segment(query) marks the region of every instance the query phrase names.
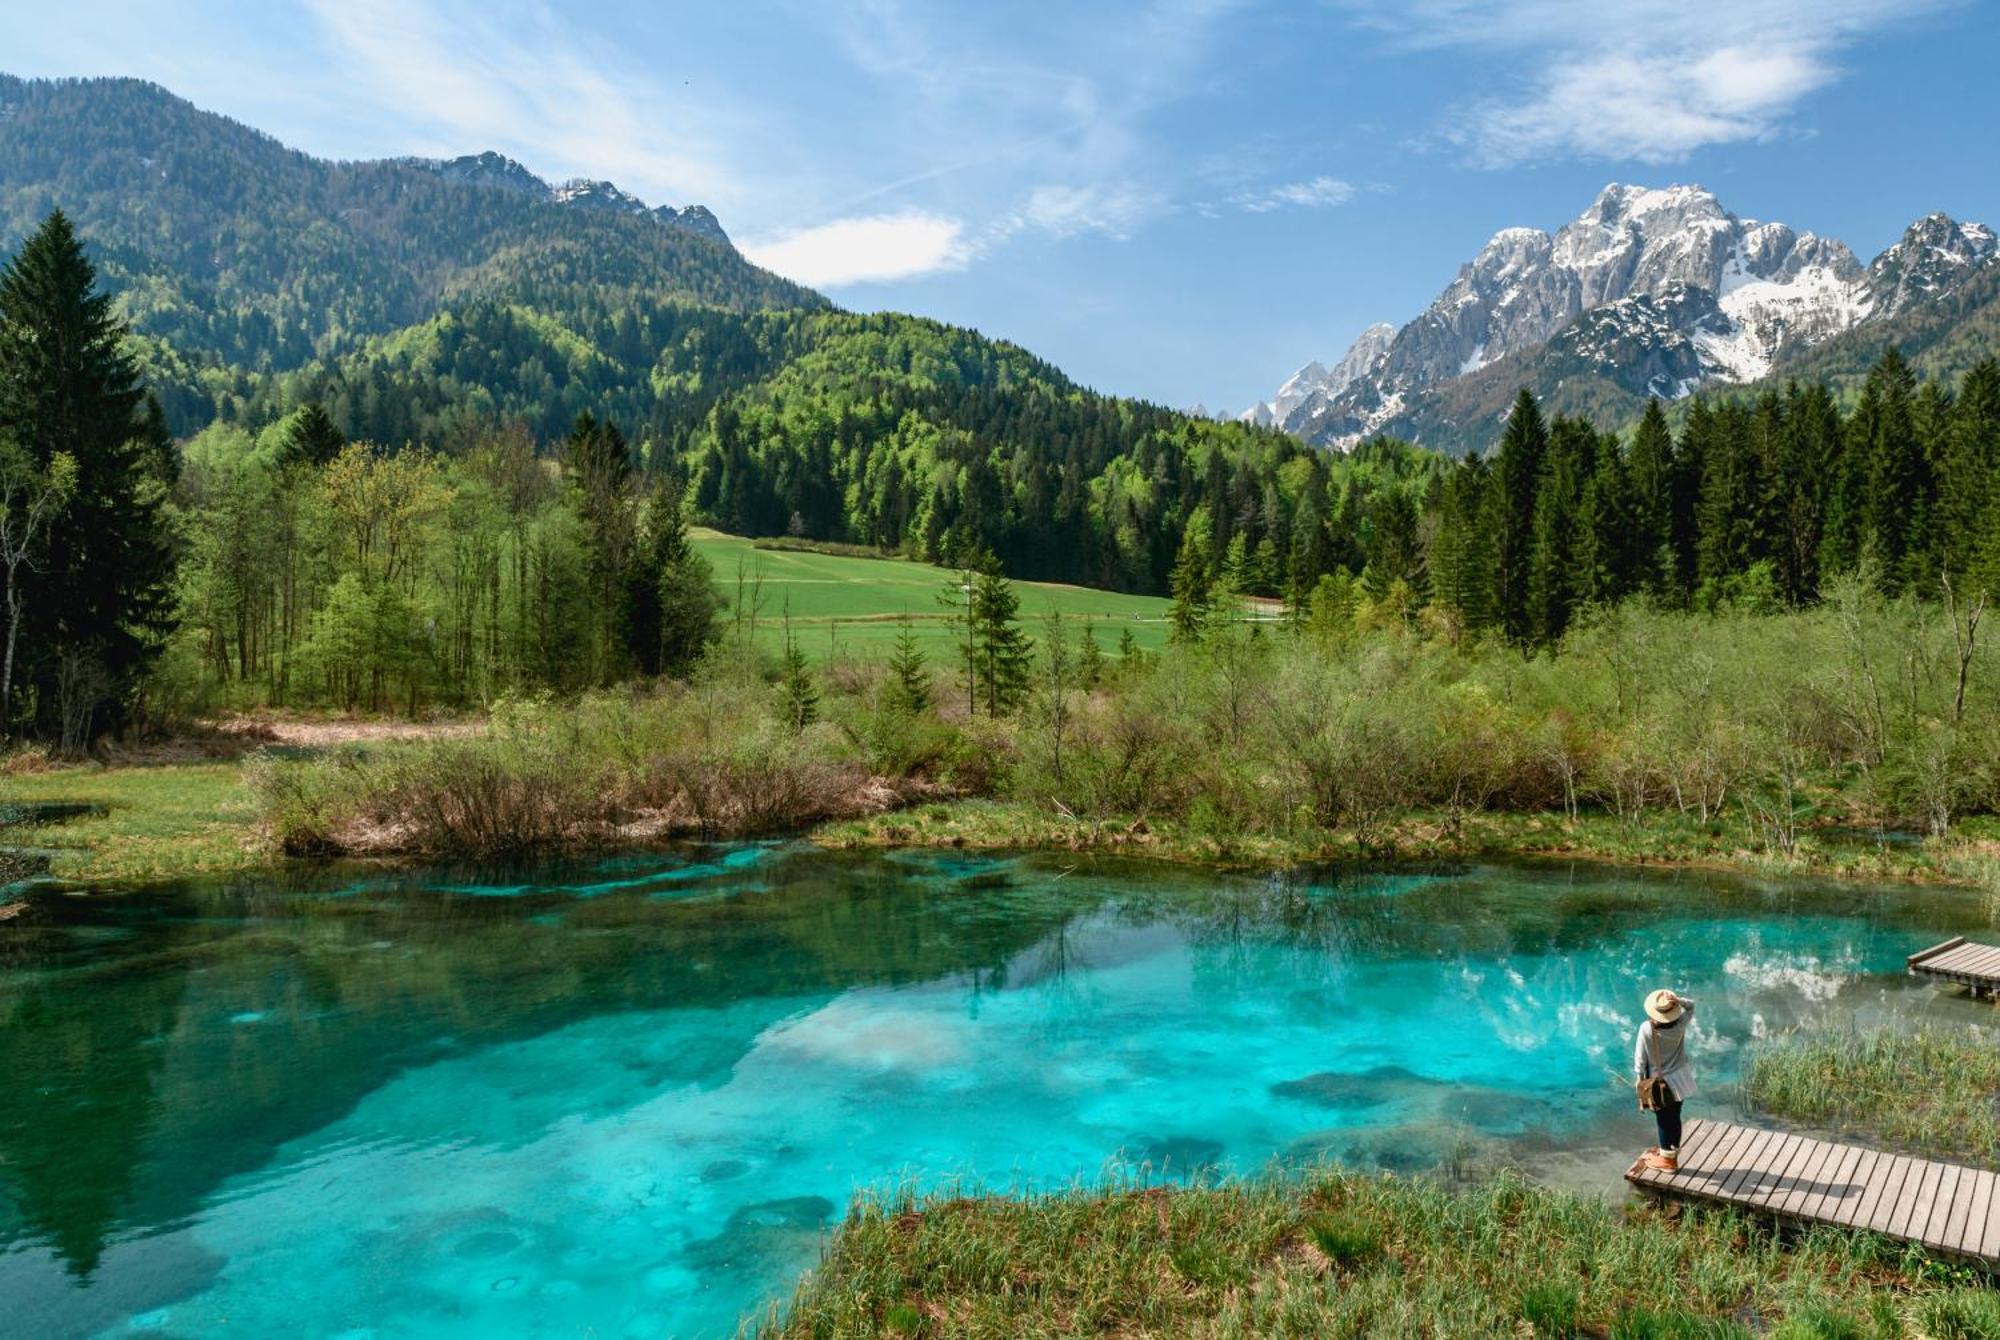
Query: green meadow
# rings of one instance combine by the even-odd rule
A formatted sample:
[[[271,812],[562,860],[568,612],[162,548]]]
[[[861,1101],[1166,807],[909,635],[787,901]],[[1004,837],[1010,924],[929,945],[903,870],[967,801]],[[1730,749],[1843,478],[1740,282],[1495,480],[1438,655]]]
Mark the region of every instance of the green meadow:
[[[926,647],[942,653],[952,638],[951,615],[938,597],[959,584],[960,573],[934,565],[895,557],[878,558],[759,547],[752,540],[695,527],[693,541],[712,566],[715,582],[728,604],[723,620],[755,618],[759,643],[775,648],[783,645],[786,620],[801,648],[816,661],[839,654],[867,658],[886,655],[906,615]],[[1169,601],[1162,597],[1124,594],[1065,584],[1017,581],[1021,619],[1030,635],[1039,635],[1042,620],[1059,610],[1077,636],[1085,620],[1092,623],[1104,654],[1116,657],[1123,633],[1129,630],[1140,649],[1155,650],[1167,642]]]

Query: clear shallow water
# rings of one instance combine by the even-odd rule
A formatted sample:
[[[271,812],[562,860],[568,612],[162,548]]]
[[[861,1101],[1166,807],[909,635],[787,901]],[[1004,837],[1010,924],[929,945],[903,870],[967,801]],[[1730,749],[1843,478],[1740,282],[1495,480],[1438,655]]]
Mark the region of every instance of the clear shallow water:
[[[1908,1013],[1968,1022],[1988,1012],[1903,977],[1903,955],[1990,919],[1975,895],[1549,867],[1217,876],[1141,864],[912,853],[837,856],[789,846],[750,845],[529,870],[366,874],[305,887],[213,882],[98,900],[44,893],[0,940],[0,1335],[728,1336],[744,1312],[786,1292],[856,1188],[893,1182],[1051,1185],[1143,1167],[1167,1176],[1325,1154],[1398,1171],[1515,1157],[1560,1180],[1605,1189],[1650,1133],[1622,1082],[1639,995],[1669,982],[1701,999],[1697,1054],[1710,1108],[1722,1108],[1744,1042],[1803,1019]]]

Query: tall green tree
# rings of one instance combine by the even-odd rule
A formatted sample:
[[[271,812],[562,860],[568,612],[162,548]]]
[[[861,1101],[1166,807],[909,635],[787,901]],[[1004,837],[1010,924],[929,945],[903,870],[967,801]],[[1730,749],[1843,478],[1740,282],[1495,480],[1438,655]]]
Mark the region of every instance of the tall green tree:
[[[1531,589],[1534,558],[1536,515],[1549,448],[1549,432],[1535,397],[1523,387],[1510,410],[1496,456],[1495,485],[1490,495],[1496,564],[1495,599],[1500,624],[1509,639],[1524,646],[1534,638],[1536,628]]]
[[[906,613],[902,620],[888,665],[887,702],[891,709],[912,716],[924,714],[931,706],[932,687],[927,659]]]
[[[60,453],[74,461],[74,483],[60,524],[51,529],[42,565],[25,573],[19,682],[34,691],[44,730],[63,709],[83,712],[90,733],[120,724],[129,715],[141,677],[156,658],[172,625],[173,560],[164,506],[174,454],[161,417],[149,403],[136,366],[124,347],[126,331],[96,286],[96,273],[68,219],[59,211],[51,214],[0,273],[0,436],[12,438],[38,470],[47,471]],[[57,670],[65,661],[95,668],[85,682],[103,687],[92,704],[65,704]]]
[[[1179,644],[1197,642],[1203,636],[1212,612],[1214,600],[1213,560],[1203,509],[1198,509],[1186,529],[1170,577],[1172,604],[1170,611],[1171,639]]]
[[[309,401],[294,413],[286,425],[278,459],[281,466],[304,465],[322,467],[331,462],[346,444],[346,439],[319,401]]]
[[[1003,716],[1019,705],[1027,692],[1032,672],[1030,661],[1033,643],[1019,625],[1019,598],[990,551],[976,555],[968,611],[971,659],[967,669],[981,704],[989,716]]]

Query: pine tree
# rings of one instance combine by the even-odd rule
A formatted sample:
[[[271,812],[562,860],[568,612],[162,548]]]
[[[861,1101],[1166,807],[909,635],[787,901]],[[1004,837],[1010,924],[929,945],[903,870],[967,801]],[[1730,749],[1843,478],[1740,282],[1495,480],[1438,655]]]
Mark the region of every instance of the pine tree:
[[[59,707],[58,665],[64,660],[95,665],[107,687],[100,703],[86,705],[90,734],[124,721],[140,678],[157,655],[172,624],[171,587],[173,564],[164,509],[172,447],[123,344],[127,331],[96,287],[96,274],[65,215],[53,212],[0,273],[0,436],[13,438],[37,470],[47,471],[59,453],[73,458],[76,473],[61,525],[52,529],[39,567],[22,575],[24,605],[17,684],[33,692],[48,730]]]
[[[1481,458],[1473,457],[1460,462],[1445,478],[1440,496],[1438,521],[1430,563],[1437,600],[1456,617],[1458,628],[1472,633],[1492,626],[1497,619],[1495,589],[1496,548],[1488,496],[1491,491],[1491,467]]]
[[[1929,464],[1920,445],[1914,413],[1916,388],[1914,372],[1893,345],[1870,371],[1853,421],[1866,468],[1865,539],[1882,568],[1882,581],[1889,591],[1902,590],[1912,576],[1913,539],[1921,541],[1921,534],[1912,535],[1913,524],[1920,527],[1930,494]]]
[[[931,704],[931,685],[927,659],[918,642],[907,614],[902,620],[888,665],[889,678],[886,695],[886,700],[891,709],[911,716],[920,715],[928,711]]]
[[[1019,599],[990,552],[978,556],[969,610],[974,650],[973,670],[987,714],[997,717],[1012,711],[1025,695],[1031,674],[1030,656],[1034,642],[1022,632],[1018,619]]]
[[[1119,645],[1120,667],[1131,668],[1138,664],[1143,653],[1139,649],[1136,639],[1130,628],[1121,629]]]
[[[1531,598],[1531,587],[1536,509],[1549,447],[1548,431],[1534,396],[1523,387],[1512,406],[1498,451],[1492,500],[1496,555],[1496,605],[1501,626],[1510,640],[1524,646],[1532,640],[1536,627]]]
[[[319,469],[332,461],[346,444],[346,439],[319,401],[309,401],[295,412],[286,428],[278,459],[280,466],[302,465]]]
[[[1104,670],[1103,655],[1096,636],[1093,622],[1086,618],[1084,623],[1079,654],[1078,680],[1084,689],[1095,689],[1102,681]]]
[[[1212,560],[1206,526],[1192,521],[1185,531],[1170,579],[1170,589],[1173,601],[1170,612],[1171,640],[1182,644],[1198,642],[1203,636],[1212,612],[1213,594],[1211,570]]]
[[[787,620],[785,646],[781,661],[780,698],[785,720],[796,731],[803,731],[818,718],[819,691],[805,657],[792,637]]]
[[[680,499],[663,491],[656,495],[648,511],[649,530],[647,560],[636,567],[639,586],[627,599],[630,638],[636,655],[645,673],[683,676],[692,670],[718,634],[717,620],[720,608],[710,563],[692,544]]]
[[[1678,561],[1674,553],[1673,509],[1676,448],[1659,399],[1650,398],[1632,440],[1628,466],[1628,481],[1632,525],[1631,548],[1637,569],[1636,578],[1641,588],[1662,595],[1677,583]]]

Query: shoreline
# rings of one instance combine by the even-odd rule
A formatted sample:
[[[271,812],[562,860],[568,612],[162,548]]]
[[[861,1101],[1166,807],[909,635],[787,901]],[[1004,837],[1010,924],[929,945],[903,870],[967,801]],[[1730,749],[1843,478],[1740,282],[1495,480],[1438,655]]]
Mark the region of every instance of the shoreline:
[[[1484,812],[1455,817],[1429,813],[1406,813],[1367,830],[1314,831],[1290,838],[1256,833],[1223,838],[1168,819],[1087,820],[1026,802],[967,799],[925,800],[859,818],[831,820],[784,831],[829,851],[938,846],[971,850],[1121,855],[1229,870],[1274,870],[1303,864],[1493,860],[1580,861],[1664,870],[1687,869],[1766,878],[1813,878],[1975,890],[2000,885],[2000,841],[1987,821],[1967,822],[1943,845],[1905,835],[1875,843],[1835,828],[1806,829],[1793,856],[1756,849],[1743,829],[1725,821],[1702,825],[1669,813],[1637,823],[1602,814]],[[83,805],[90,809],[49,822],[0,827],[0,854],[14,848],[48,858],[45,878],[61,886],[129,885],[318,865],[318,858],[284,855],[265,833],[244,759],[206,757],[74,765],[0,776],[0,807]],[[594,841],[548,849],[553,855],[666,848],[693,833],[662,840]],[[455,858],[449,852],[356,852],[337,858],[412,865]]]

